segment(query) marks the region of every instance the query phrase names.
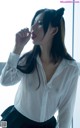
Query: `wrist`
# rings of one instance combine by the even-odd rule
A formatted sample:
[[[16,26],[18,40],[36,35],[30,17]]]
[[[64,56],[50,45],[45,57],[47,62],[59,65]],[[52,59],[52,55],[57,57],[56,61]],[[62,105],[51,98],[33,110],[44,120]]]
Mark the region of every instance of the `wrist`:
[[[23,47],[17,47],[19,48],[15,47],[14,46],[13,53],[20,55],[23,49]]]

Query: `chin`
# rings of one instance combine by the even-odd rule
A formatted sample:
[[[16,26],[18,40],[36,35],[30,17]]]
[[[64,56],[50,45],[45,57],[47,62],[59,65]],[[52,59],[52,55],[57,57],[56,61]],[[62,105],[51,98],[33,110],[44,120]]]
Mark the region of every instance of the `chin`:
[[[40,45],[41,43],[37,41],[32,40],[34,41],[32,43],[35,45]]]

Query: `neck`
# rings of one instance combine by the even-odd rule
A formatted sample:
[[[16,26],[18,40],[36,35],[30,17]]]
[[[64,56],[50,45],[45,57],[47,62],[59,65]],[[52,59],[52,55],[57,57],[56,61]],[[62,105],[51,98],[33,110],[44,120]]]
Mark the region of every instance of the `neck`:
[[[52,59],[50,55],[50,48],[48,47],[49,48],[41,47],[41,60],[42,62],[47,64],[50,63],[51,63]]]

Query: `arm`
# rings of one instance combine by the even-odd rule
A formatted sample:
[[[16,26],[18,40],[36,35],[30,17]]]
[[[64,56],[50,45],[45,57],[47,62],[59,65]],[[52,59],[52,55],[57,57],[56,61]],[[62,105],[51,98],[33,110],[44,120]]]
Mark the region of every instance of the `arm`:
[[[70,128],[71,123],[73,115],[74,110],[74,106],[76,97],[77,84],[78,78],[78,68],[73,74],[72,72],[72,76],[69,78],[68,83],[66,80],[67,84],[66,83],[67,87],[63,96],[60,101],[59,108],[59,128]]]
[[[30,38],[31,34],[31,31],[30,33],[28,28],[24,28],[26,29],[23,29],[16,34],[15,44],[14,48],[13,53],[11,53],[7,62],[3,70],[2,71],[1,77],[0,80],[2,85],[13,85],[20,81],[24,74],[20,72],[17,68],[17,64],[19,59],[19,55],[20,55],[25,45],[26,45]]]
[[[19,59],[19,55],[12,53],[10,53],[10,55],[6,64],[2,71],[0,81],[2,85],[7,85],[5,86],[9,85],[13,85],[19,82],[23,75],[16,67],[17,67],[17,63]]]

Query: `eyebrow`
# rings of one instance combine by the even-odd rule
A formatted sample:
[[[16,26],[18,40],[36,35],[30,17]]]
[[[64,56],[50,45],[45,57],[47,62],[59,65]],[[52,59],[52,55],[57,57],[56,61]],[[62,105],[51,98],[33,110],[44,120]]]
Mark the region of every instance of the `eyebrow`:
[[[42,23],[43,19],[37,19],[39,20],[36,19],[35,18],[34,23],[37,22],[41,21]]]

